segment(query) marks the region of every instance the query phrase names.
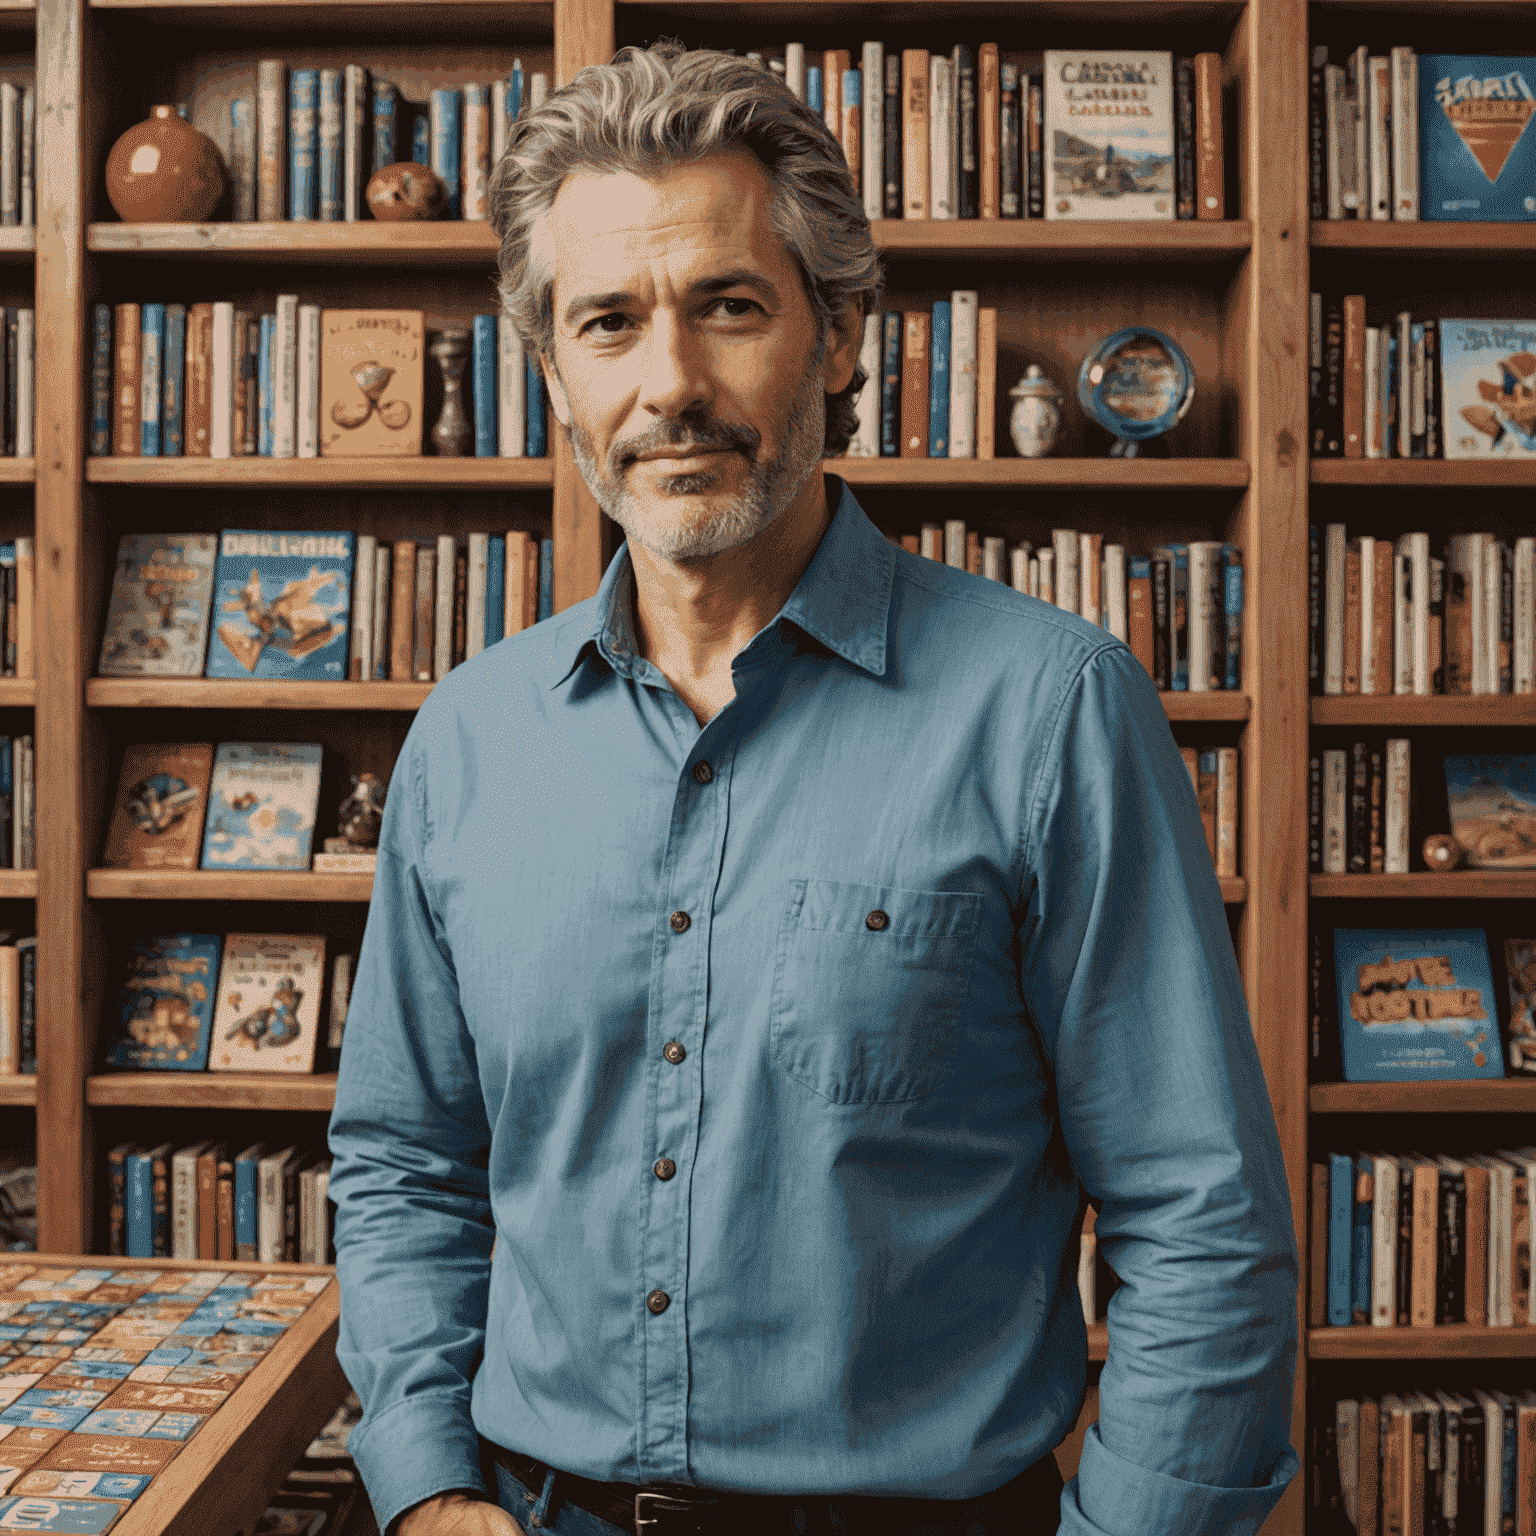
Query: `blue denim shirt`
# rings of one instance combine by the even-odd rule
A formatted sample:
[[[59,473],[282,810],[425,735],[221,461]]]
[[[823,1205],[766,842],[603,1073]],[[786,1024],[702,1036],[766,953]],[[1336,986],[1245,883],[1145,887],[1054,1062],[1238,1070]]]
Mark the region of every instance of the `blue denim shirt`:
[[[832,525],[783,610],[734,658],[735,699],[703,727],[635,645],[628,553],[617,554],[597,596],[477,656],[436,686],[411,727],[391,784],[330,1132],[342,1304],[340,1359],[366,1408],[351,1445],[381,1523],[439,1490],[481,1487],[475,1434],[588,1478],[771,1492],[971,1496],[1001,1485],[1065,1437],[1085,1396],[1085,1330],[1074,1282],[1084,1198],[1102,1203],[1096,1232],[1117,1275],[1098,1420],[1062,1500],[1066,1536],[1212,1536],[1255,1531],[1297,1468],[1288,1438],[1296,1332],[1296,1256],[1283,1163],[1195,797],[1152,684],[1125,645],[1075,615],[890,546],[840,479],[828,478]]]

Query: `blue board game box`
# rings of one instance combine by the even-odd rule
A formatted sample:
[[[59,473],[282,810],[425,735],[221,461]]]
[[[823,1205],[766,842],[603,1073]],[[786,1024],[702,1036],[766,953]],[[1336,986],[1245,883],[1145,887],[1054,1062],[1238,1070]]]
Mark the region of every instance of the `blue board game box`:
[[[118,1025],[108,1049],[108,1064],[116,1069],[201,1071],[206,1068],[223,939],[217,934],[182,933],[150,936],[133,944],[120,997]]]
[[[1466,861],[1470,868],[1523,870],[1536,869],[1536,754],[1448,754],[1444,762],[1452,835],[1467,850]]]
[[[1497,1006],[1486,936],[1482,930],[1336,929],[1334,933],[1338,1021],[1346,1082],[1388,1082],[1498,1078],[1503,1076]]]
[[[211,780],[201,862],[202,869],[252,869],[309,870],[323,749],[318,744],[225,742],[218,747]]]
[[[214,583],[214,633],[210,640],[205,675],[210,677],[315,680],[341,680],[346,677],[354,539],[350,532],[308,533],[226,530],[221,533]]]
[[[1488,55],[1424,55],[1418,59],[1420,155],[1420,218],[1428,221],[1520,221],[1536,219],[1536,136],[1528,130],[1536,110],[1536,58]]]
[[[1440,325],[1443,433],[1446,459],[1536,458],[1536,320],[1442,319]]]

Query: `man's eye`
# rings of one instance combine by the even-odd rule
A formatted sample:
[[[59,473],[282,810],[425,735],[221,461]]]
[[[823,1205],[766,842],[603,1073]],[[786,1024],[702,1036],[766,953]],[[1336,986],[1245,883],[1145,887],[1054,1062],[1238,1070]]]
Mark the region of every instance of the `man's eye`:
[[[611,312],[592,318],[581,327],[582,333],[601,327],[601,334],[618,335],[628,322],[627,316],[617,312]],[[725,305],[743,306],[740,310],[726,315],[727,319],[747,318],[753,310],[763,314],[762,306],[755,301],[740,297],[729,297],[716,300],[710,307],[711,312]],[[608,321],[618,322],[617,326],[609,327],[603,324]]]

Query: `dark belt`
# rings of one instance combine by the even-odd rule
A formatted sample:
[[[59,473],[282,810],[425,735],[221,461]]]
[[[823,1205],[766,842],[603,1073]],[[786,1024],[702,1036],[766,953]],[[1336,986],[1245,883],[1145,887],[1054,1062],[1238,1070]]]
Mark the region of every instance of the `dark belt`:
[[[793,1509],[806,1510],[812,1531],[880,1532],[895,1536],[906,1530],[989,1513],[1016,1515],[1021,1536],[1047,1536],[1057,1530],[1062,1482],[1053,1455],[1047,1454],[1005,1485],[985,1495],[957,1501],[888,1496],[805,1497],[714,1492],[680,1485],[643,1486],[602,1482],[557,1470],[554,1499],[564,1500],[636,1536],[735,1536],[745,1530],[794,1530]],[[483,1439],[484,1451],[536,1498],[542,1493],[548,1466]],[[844,1518],[833,1526],[828,1511],[836,1505]]]

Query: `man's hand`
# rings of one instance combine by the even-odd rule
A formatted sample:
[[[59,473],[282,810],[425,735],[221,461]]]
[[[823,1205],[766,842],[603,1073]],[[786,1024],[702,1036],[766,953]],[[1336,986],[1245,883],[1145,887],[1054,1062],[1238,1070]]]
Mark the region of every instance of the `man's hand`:
[[[449,1492],[432,1497],[410,1508],[394,1525],[394,1536],[525,1536],[523,1528],[496,1504],[480,1497],[460,1492]]]

